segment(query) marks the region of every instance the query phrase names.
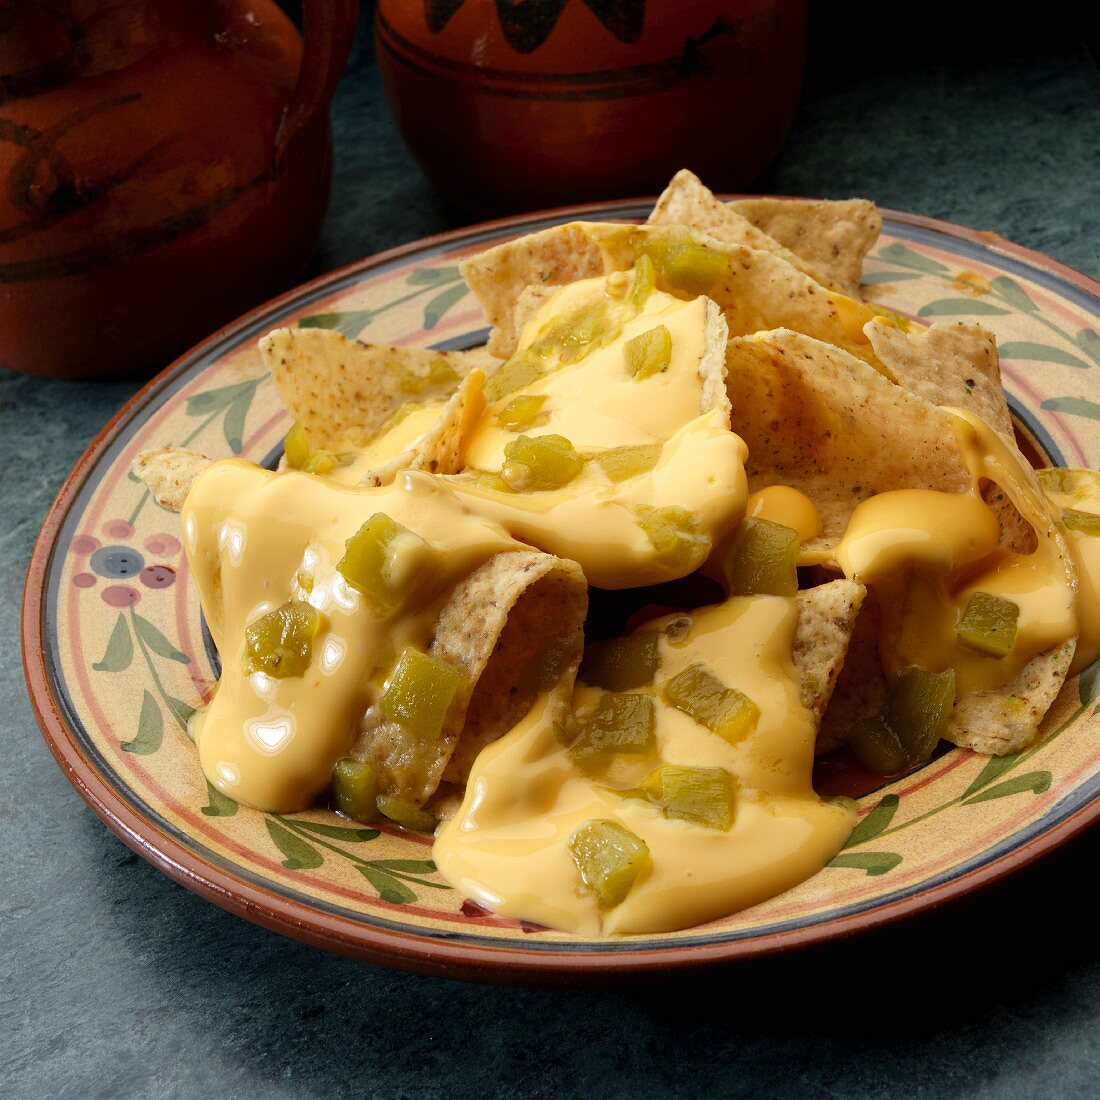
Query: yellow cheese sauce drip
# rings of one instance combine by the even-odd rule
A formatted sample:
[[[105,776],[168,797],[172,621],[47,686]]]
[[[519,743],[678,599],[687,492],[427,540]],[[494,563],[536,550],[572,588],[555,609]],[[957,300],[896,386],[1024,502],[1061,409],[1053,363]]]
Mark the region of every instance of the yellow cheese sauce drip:
[[[605,773],[590,776],[574,765],[556,732],[553,706],[547,696],[507,735],[481,752],[473,768],[461,808],[438,832],[433,856],[443,875],[457,890],[502,914],[586,935],[662,932],[700,924],[763,901],[812,876],[839,851],[856,821],[853,808],[819,799],[810,785],[816,724],[802,705],[791,653],[798,612],[795,600],[767,596],[734,598],[721,605],[693,613],[691,633],[676,643],[662,639],[658,685],[694,663],[703,662],[721,681],[749,696],[761,710],[756,730],[734,745],[656,697],[657,750],[644,758],[620,756]],[[567,844],[574,832],[591,819],[613,819],[646,841],[653,861],[619,905],[605,912],[582,885]],[[623,796],[661,763],[724,768],[735,777],[737,815],[728,831],[668,817],[643,798]],[[580,684],[574,702],[581,706],[595,689]]]
[[[353,490],[300,472],[271,473],[244,461],[230,460],[214,464],[199,479],[188,496],[182,516],[186,550],[212,634],[222,658],[222,676],[214,698],[195,728],[200,761],[206,778],[221,792],[244,804],[278,813],[306,809],[329,784],[333,765],[351,747],[371,692],[370,676],[379,651],[396,652],[405,644],[426,648],[445,590],[497,552],[518,548],[518,544],[492,520],[474,516],[441,484],[425,474],[403,473],[391,487]],[[335,569],[347,539],[376,512],[383,512],[431,543],[434,553],[430,581],[408,597],[413,603],[399,614],[376,619]],[[242,669],[245,625],[291,599],[310,603],[321,615],[322,627],[313,642],[312,658],[304,675],[279,679]]]
[[[1030,467],[982,420],[965,409],[949,409],[973,483],[969,492],[955,494],[924,490],[898,490],[871,497],[856,508],[834,557],[847,577],[872,585],[885,614],[880,646],[885,671],[894,677],[911,664],[932,672],[955,668],[958,694],[997,689],[1012,681],[1031,658],[1073,637],[1078,632],[1076,577],[1061,531]],[[971,596],[980,591],[1012,601],[1019,609],[1015,640],[1009,653],[1001,658],[984,655],[960,644],[955,630]],[[1014,553],[998,546],[1001,525],[979,493],[986,480],[998,485],[1035,532],[1037,547],[1031,554]]]
[[[773,485],[752,493],[746,502],[746,518],[763,519],[789,527],[797,531],[802,542],[807,542],[822,535],[823,525],[819,512],[811,499],[795,488],[784,485]]]

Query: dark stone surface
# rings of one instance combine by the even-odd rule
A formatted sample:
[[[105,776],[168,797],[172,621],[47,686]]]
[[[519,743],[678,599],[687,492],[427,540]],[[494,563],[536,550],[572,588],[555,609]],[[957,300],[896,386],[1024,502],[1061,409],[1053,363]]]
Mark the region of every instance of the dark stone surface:
[[[0,376],[0,635],[10,639],[0,656],[0,1037],[0,1094],[15,1096],[559,1096],[1095,1096],[1100,1090],[1100,958],[1090,897],[1100,842],[1092,836],[983,897],[897,929],[811,954],[620,991],[496,989],[410,976],[348,961],[281,939],[202,902],[133,855],[104,828],[66,782],[42,742],[26,698],[16,644],[22,576],[41,518],[79,452],[135,386],[49,383],[4,374]],[[848,83],[819,82],[765,185],[774,191],[840,197],[858,192],[884,204],[990,228],[1100,277],[1100,98],[1096,70],[1084,52],[1047,50],[1031,56],[876,73]],[[448,226],[447,216],[397,139],[383,106],[365,36],[336,102],[337,186],[315,273]]]

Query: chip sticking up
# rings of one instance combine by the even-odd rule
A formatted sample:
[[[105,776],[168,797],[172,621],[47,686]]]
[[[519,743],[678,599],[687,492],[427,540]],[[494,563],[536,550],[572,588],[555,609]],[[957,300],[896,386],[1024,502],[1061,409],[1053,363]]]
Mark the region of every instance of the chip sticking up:
[[[144,483],[158,504],[169,511],[179,512],[182,508],[187,495],[198,478],[213,461],[202,454],[180,447],[162,447],[143,451],[135,459],[131,468],[134,476]]]

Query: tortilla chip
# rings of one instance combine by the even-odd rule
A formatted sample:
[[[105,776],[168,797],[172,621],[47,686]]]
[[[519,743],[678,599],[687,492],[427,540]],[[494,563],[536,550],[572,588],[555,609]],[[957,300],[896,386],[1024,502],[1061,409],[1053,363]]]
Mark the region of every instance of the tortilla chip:
[[[820,723],[841,672],[859,613],[867,591],[863,585],[849,580],[838,580],[798,592],[799,618],[793,649],[793,660],[800,677],[802,701]]]
[[[1075,651],[1076,637],[1037,656],[1026,665],[1014,681],[995,691],[980,691],[960,698],[955,705],[945,737],[954,744],[985,754],[1000,756],[1021,751],[1033,743],[1039,735],[1039,725],[1063,686]]]
[[[587,584],[578,564],[535,551],[519,550],[497,554],[454,588],[439,616],[429,653],[462,674],[462,684],[438,741],[412,739],[395,723],[385,722],[363,731],[352,754],[378,767],[384,789],[422,804],[433,794],[446,771],[447,779],[464,780],[479,750],[512,727],[530,707],[537,695],[533,686],[525,685],[524,673],[544,639],[563,637],[576,646],[576,659],[563,678],[563,690],[570,691],[583,646],[583,624],[587,609]]]
[[[311,448],[337,452],[355,447],[376,432],[402,404],[412,400],[424,401],[449,398],[465,374],[486,363],[486,353],[480,349],[470,352],[444,352],[427,349],[370,345],[351,340],[332,330],[283,328],[272,331],[260,340],[261,357],[272,375],[284,407],[304,428]]]
[[[787,248],[758,228],[730,205],[721,201],[689,170],[685,169],[676,174],[659,198],[647,221],[650,225],[681,225],[706,234],[720,241],[774,253],[821,284],[846,292],[847,288],[834,282],[826,272]]]
[[[577,223],[555,227],[506,243],[463,261],[463,272],[494,330],[487,345],[495,355],[510,357],[517,347],[516,306],[527,286],[561,285],[579,279],[631,268],[647,244],[694,243],[730,257],[730,274],[708,294],[722,308],[732,337],[785,326],[843,348],[879,369],[880,365],[862,329],[875,315],[864,304],[841,297],[839,310],[830,291],[774,253],[723,242],[680,226],[633,226],[610,223]]]
[[[162,447],[143,451],[135,459],[131,468],[134,475],[145,484],[157,503],[162,507],[173,512],[181,511],[186,498],[195,482],[208,466],[212,464],[212,460],[199,453],[181,447]]]
[[[727,349],[727,386],[732,406],[731,425],[749,447],[747,474],[753,491],[775,484],[791,485],[808,495],[818,507],[825,528],[821,537],[806,543],[807,550],[831,549],[840,539],[857,504],[878,492],[906,488],[931,488],[947,492],[964,492],[971,480],[949,413],[892,383],[858,359],[831,345],[785,329],[730,340]]]
[[[819,726],[815,755],[820,756],[836,749],[847,740],[853,726],[858,720],[883,713],[888,703],[889,691],[882,669],[879,648],[879,638],[881,626],[881,610],[873,592],[868,591],[854,625],[843,664]]]
[[[822,272],[848,294],[858,298],[864,258],[877,241],[882,227],[881,216],[873,203],[862,199],[839,200],[783,199],[770,197],[736,200],[727,204],[729,208]]]

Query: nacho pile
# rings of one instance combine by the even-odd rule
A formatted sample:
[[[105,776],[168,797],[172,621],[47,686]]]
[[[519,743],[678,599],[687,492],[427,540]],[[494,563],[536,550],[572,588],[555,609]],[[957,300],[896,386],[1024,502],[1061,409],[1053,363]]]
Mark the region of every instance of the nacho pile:
[[[926,762],[942,739],[993,754],[1028,746],[1065,679],[1100,652],[1100,477],[1088,471],[1033,471],[1015,445],[992,335],[973,325],[919,325],[874,309],[859,298],[859,271],[882,223],[870,202],[718,200],[689,172],[678,173],[644,226],[578,222],[539,232],[465,259],[461,269],[493,329],[486,348],[455,352],[370,346],[322,329],[276,329],[260,345],[292,423],[278,471],[164,447],[141,455],[134,468],[163,506],[181,511],[186,550],[223,667],[216,695],[191,725],[205,776],[223,793],[262,810],[293,813],[324,799],[346,816],[436,832],[435,860],[454,887],[500,913],[590,935],[663,931],[702,923],[765,899],[809,877],[841,848],[855,820],[852,806],[813,793],[813,756],[845,746],[868,768],[890,777]]]

